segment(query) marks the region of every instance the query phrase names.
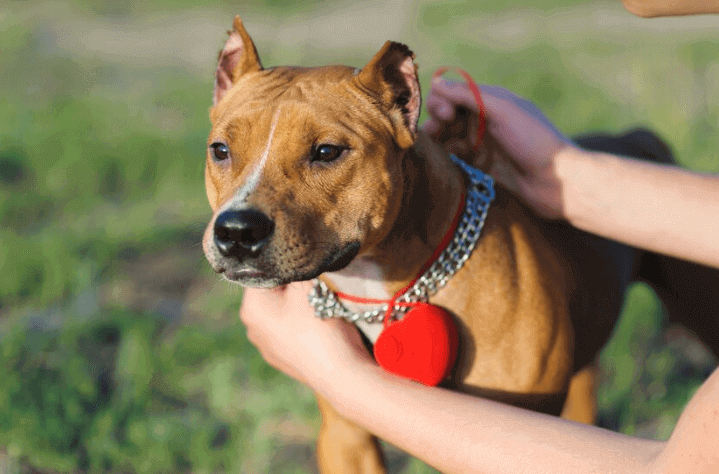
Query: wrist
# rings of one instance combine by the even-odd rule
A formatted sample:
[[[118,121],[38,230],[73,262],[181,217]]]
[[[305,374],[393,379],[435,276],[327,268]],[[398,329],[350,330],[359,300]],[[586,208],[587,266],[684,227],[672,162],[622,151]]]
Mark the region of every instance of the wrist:
[[[356,414],[363,410],[357,404],[369,396],[362,392],[378,385],[387,374],[374,361],[366,360],[353,360],[346,363],[336,365],[332,371],[327,371],[323,377],[317,379],[309,386],[332,405],[339,414],[349,419],[356,421]]]
[[[595,217],[597,203],[606,202],[606,194],[599,196],[597,192],[611,187],[612,161],[609,155],[582,149],[575,145],[565,147],[557,153],[555,160],[555,173],[559,182],[560,194],[559,198],[561,218],[576,227],[585,228],[587,221]]]

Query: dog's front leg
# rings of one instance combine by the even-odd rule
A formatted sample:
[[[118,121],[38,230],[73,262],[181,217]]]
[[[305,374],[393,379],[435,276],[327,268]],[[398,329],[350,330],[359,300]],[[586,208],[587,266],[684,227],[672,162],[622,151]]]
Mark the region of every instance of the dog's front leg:
[[[596,423],[597,413],[597,397],[596,393],[598,373],[598,369],[594,362],[583,368],[573,375],[570,381],[568,393],[561,415],[563,418],[591,425]]]
[[[377,438],[365,429],[339,415],[327,401],[318,396],[318,403],[322,417],[322,423],[317,443],[317,454],[319,470],[323,474],[385,474],[383,455]]]

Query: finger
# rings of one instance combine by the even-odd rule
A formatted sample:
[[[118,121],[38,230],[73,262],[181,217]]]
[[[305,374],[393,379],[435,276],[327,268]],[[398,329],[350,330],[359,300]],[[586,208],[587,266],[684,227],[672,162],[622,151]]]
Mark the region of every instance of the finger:
[[[365,345],[356,326],[342,318],[331,318],[324,321],[323,322],[334,334],[341,335],[345,343],[349,343],[357,355],[367,360],[374,362],[374,358]]]
[[[430,94],[427,99],[426,104],[430,116],[433,116],[441,121],[450,121],[454,119],[455,111],[455,105],[445,97],[435,94]]]
[[[483,96],[492,96],[496,98],[512,102],[523,101],[527,100],[504,88],[499,86],[487,85],[480,85],[480,90]]]
[[[243,295],[239,311],[239,317],[242,323],[247,326],[251,318],[252,313],[254,310],[254,293],[249,289],[244,289]]]
[[[421,127],[424,132],[432,136],[438,135],[441,130],[440,122],[430,116],[422,125]]]
[[[444,98],[451,102],[454,106],[461,105],[468,108],[478,113],[478,106],[473,94],[465,84],[451,82],[440,79],[436,79],[432,81],[431,86],[432,93],[437,95],[440,98]]]
[[[469,144],[466,140],[460,139],[451,139],[443,144],[443,148],[448,152],[455,155],[460,156],[458,157],[466,156],[470,149],[471,144]]]
[[[487,118],[497,115],[505,115],[510,111],[516,113],[517,110],[523,110],[530,115],[536,118],[541,118],[543,122],[547,123],[548,121],[534,104],[504,88],[498,86],[484,85],[479,86]],[[432,88],[436,95],[438,102],[443,97],[455,105],[463,105],[478,113],[478,105],[473,95],[467,85],[461,83],[457,83],[440,80],[437,80],[432,82]]]
[[[260,354],[265,362],[271,366],[275,369],[285,374],[301,383],[305,383],[303,379],[299,373],[295,370],[286,364],[280,359],[275,357],[271,354],[260,351]]]
[[[554,134],[560,140],[569,143],[570,141],[556,126],[534,103],[507,90],[501,87],[495,86],[481,86],[482,95],[488,117],[502,117],[500,122],[505,124],[515,122],[507,122],[507,117],[511,115],[524,122],[529,119],[534,120],[541,124]]]
[[[460,103],[475,110],[477,105],[469,88],[466,84],[447,81],[440,79],[434,79],[431,84],[431,90],[430,95],[435,95],[439,99],[444,98],[455,103]],[[531,102],[500,86],[486,85],[478,85],[483,98],[490,97],[499,100],[518,104]]]
[[[254,288],[244,288],[243,295],[239,315],[241,320],[246,326],[251,325],[254,318],[262,316],[258,313],[262,313],[264,308],[269,304],[271,304],[267,299],[272,297],[270,290],[266,290]]]
[[[257,333],[251,328],[253,327],[246,327],[246,331],[245,331],[247,339],[252,345],[256,347],[260,347],[259,340],[257,336]]]
[[[348,321],[343,318],[327,318],[323,323],[334,330],[348,334],[355,334],[359,335],[359,331],[356,325]]]
[[[287,285],[285,294],[286,302],[293,310],[298,310],[302,311],[311,308],[308,300],[308,296],[313,286],[313,283],[309,281],[302,281],[300,282],[294,282],[288,285]]]

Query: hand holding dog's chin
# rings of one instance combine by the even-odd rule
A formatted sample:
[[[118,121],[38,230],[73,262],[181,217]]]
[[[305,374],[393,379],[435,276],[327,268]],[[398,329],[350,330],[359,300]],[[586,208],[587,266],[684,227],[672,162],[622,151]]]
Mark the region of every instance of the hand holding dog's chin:
[[[349,373],[369,364],[374,365],[374,361],[364,346],[356,327],[340,319],[322,320],[316,317],[306,298],[312,285],[307,282],[299,282],[275,289],[263,289],[249,288],[245,289],[239,316],[247,329],[248,338],[257,348],[267,363],[321,393],[328,377],[336,380],[343,373]]]

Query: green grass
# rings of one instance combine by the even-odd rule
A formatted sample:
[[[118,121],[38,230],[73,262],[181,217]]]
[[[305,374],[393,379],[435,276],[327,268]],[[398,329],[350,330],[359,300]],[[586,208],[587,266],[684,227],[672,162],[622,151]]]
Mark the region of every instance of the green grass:
[[[241,9],[231,2],[122,2],[74,0],[47,18],[35,2],[15,2],[0,14],[0,38],[3,50],[0,74],[0,281],[0,471],[24,472],[33,467],[46,472],[312,472],[313,437],[318,425],[312,393],[267,366],[247,340],[237,319],[240,291],[215,279],[204,262],[198,242],[209,212],[202,179],[214,58],[236,10],[254,20],[249,31],[261,31],[262,20],[273,28],[294,26],[315,18],[346,18],[348,4],[262,1],[246,2]],[[396,18],[408,26],[397,34],[415,50],[425,91],[433,68],[445,64],[462,66],[482,82],[503,85],[533,100],[568,134],[599,130],[616,131],[639,124],[657,129],[673,147],[681,164],[704,171],[719,172],[717,41],[707,32],[690,28],[669,34],[649,28],[625,28],[608,38],[600,23],[591,21],[575,33],[552,23],[562,11],[579,19],[590,18],[587,2],[515,0],[509,3],[419,2],[414,19]],[[603,424],[630,434],[666,439],[682,407],[715,361],[688,364],[679,347],[664,344],[661,307],[649,289],[639,285],[631,290],[621,323],[601,359],[606,378],[599,395]],[[94,54],[60,46],[65,35],[54,27],[92,23],[116,32],[149,18],[169,19],[187,9],[215,13],[222,21],[204,62],[174,61],[185,52],[160,49],[156,62],[135,62],[132,49]],[[344,62],[361,67],[386,40],[382,32],[371,32],[376,48],[305,47],[292,41],[274,43],[274,36],[256,37],[264,64]],[[423,463],[391,452],[392,473],[432,472]],[[183,36],[160,29],[151,43],[171,45]],[[514,17],[522,28],[496,29]]]
[[[246,472],[248,467],[263,470],[252,458],[246,459],[242,454],[258,448],[253,439],[261,428],[258,424],[270,421],[289,408],[309,420],[315,409],[300,400],[308,400],[304,390],[262,364],[250,348],[243,331],[237,324],[220,332],[190,326],[168,328],[162,318],[152,314],[136,314],[116,310],[80,323],[67,322],[60,333],[17,327],[3,338],[2,365],[7,370],[0,373],[3,389],[0,401],[0,444],[21,453],[30,465],[63,472],[75,469],[92,472],[107,470],[127,472]],[[294,393],[300,395],[298,403],[284,398]],[[284,395],[280,397],[264,394],[276,390]],[[272,446],[272,437],[262,441],[268,448]]]

